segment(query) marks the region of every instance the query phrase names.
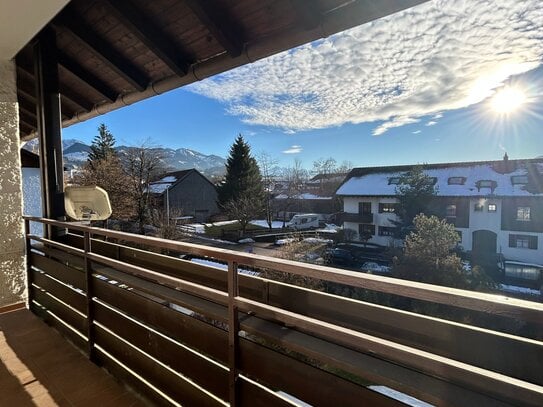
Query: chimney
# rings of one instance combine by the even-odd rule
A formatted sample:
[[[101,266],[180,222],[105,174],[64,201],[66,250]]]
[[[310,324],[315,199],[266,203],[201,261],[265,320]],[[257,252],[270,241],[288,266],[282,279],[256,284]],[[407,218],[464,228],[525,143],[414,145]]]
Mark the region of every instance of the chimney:
[[[503,157],[503,160],[506,161],[508,161],[508,156],[506,151]]]

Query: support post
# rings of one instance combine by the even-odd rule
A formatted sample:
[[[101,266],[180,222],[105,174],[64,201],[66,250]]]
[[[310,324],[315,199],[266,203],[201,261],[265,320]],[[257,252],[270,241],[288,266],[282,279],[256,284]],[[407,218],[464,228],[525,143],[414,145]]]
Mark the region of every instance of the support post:
[[[65,211],[64,204],[63,169],[63,164],[61,134],[61,108],[57,60],[56,37],[53,29],[45,28],[38,36],[33,48],[34,60],[34,74],[36,86],[37,114],[38,133],[40,148],[40,163],[42,184],[43,216],[50,219],[63,220]],[[50,226],[45,233],[47,237],[53,238]]]
[[[238,370],[239,348],[239,321],[238,308],[235,301],[239,294],[238,279],[238,266],[236,262],[228,261],[228,340],[229,350],[228,354],[229,368],[229,398],[230,406],[234,407],[238,405],[239,397],[239,375]]]
[[[25,246],[26,256],[26,267],[27,289],[27,308],[30,309],[32,301],[32,284],[33,278],[32,279],[31,257],[31,241],[28,236],[31,232],[30,226],[30,222],[28,219],[24,219]]]
[[[90,232],[86,231],[84,233],[84,268],[86,279],[86,291],[87,305],[86,309],[87,319],[87,334],[88,356],[90,360],[94,362],[96,361],[94,344],[95,344],[93,323],[94,319],[93,290],[93,282],[91,261],[88,256],[91,251],[91,236]]]

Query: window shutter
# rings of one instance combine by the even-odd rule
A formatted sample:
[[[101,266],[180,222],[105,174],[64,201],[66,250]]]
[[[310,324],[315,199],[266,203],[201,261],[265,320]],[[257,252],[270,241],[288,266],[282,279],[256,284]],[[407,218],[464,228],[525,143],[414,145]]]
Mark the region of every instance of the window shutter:
[[[529,249],[533,249],[537,250],[538,246],[538,237],[536,236],[529,236]]]
[[[516,247],[516,235],[510,234],[509,237],[509,247]]]

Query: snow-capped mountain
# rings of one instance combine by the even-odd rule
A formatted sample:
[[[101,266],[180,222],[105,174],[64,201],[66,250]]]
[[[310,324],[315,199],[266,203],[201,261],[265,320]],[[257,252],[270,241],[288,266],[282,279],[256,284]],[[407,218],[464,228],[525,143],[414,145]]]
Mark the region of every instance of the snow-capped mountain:
[[[225,159],[216,155],[206,155],[197,151],[185,148],[174,149],[168,148],[151,148],[159,153],[163,158],[165,170],[170,171],[180,170],[194,168],[207,175],[220,175],[224,173]],[[73,139],[67,139],[63,141],[63,148],[64,164],[66,168],[72,169],[81,167],[87,160],[91,147],[79,140]],[[24,148],[35,153],[39,151],[37,139],[33,139],[25,144]],[[119,146],[115,148],[121,157],[133,147],[123,146]]]

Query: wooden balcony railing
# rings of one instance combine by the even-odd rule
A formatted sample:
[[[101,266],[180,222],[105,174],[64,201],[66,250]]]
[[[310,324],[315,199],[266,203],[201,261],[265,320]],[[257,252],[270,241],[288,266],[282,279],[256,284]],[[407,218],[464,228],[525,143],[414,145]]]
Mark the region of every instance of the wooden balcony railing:
[[[366,224],[370,224],[374,223],[374,214],[372,213],[349,213],[345,212],[340,215],[341,223],[346,222],[362,223]]]
[[[196,406],[205,405],[292,406],[291,396],[315,406],[403,405],[398,400],[382,395],[382,385],[434,404],[468,406],[543,405],[543,304],[466,291],[225,250],[36,218],[26,218],[29,293],[31,310],[42,317],[88,354],[91,359],[160,404]],[[246,270],[267,270],[312,278],[432,304],[477,316],[476,321],[492,318],[508,321],[511,326],[523,325],[531,328],[531,338],[496,330],[334,295],[239,272]],[[29,222],[39,222],[67,231],[62,239],[51,240],[29,234]],[[227,270],[157,253],[150,250],[161,250],[211,258],[228,266]]]

